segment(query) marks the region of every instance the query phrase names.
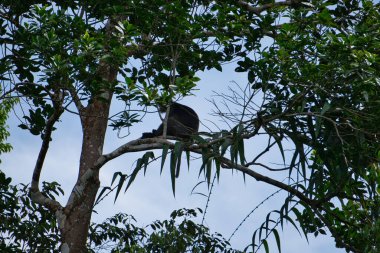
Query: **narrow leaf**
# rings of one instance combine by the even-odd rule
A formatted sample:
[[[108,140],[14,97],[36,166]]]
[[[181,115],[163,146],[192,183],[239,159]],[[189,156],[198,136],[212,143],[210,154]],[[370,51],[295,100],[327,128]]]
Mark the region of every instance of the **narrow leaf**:
[[[164,144],[163,146],[162,153],[161,163],[160,176],[162,173],[164,165],[168,152],[169,148],[168,145]]]
[[[115,180],[116,180],[117,176],[121,176],[123,174],[120,172],[115,172],[112,179],[111,184],[112,186]]]
[[[183,144],[180,142],[176,142],[174,148],[173,153],[175,154],[177,162],[176,164],[176,168],[175,177],[178,178],[180,170],[181,162],[181,158],[183,150]]]
[[[174,150],[171,154],[170,169],[171,180],[172,186],[173,195],[175,196],[175,180],[176,170],[177,158],[175,153]]]
[[[265,238],[262,242],[264,246],[265,250],[266,253],[269,253],[269,247],[268,243],[266,239]]]
[[[188,172],[190,168],[190,151],[186,151],[186,158],[187,160]]]
[[[281,246],[280,237],[278,232],[274,227],[273,230],[272,230],[274,234],[276,241],[277,246],[279,251],[279,253],[281,253]]]
[[[114,201],[115,203],[120,192],[125,181],[127,176],[125,175],[120,175],[120,177],[116,193]]]
[[[243,164],[245,163],[245,156],[244,145],[244,141],[242,137],[239,141],[238,146],[239,155],[240,159],[240,163]]]
[[[95,202],[96,205],[98,202],[107,190],[109,190],[110,192],[111,188],[109,187],[103,187],[103,188],[99,194]]]
[[[126,192],[132,183],[135,179],[138,173],[141,169],[142,168],[141,166],[142,164],[141,159],[138,159],[137,164],[135,168],[131,174],[127,185],[125,191]]]
[[[211,178],[212,174],[211,176],[212,168],[212,159],[210,158],[207,163],[206,177],[207,179],[208,186],[210,186]]]

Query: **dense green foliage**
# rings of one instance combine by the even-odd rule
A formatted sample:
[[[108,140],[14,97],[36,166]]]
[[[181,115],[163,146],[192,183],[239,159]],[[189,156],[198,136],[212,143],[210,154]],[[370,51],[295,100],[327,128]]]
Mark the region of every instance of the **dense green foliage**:
[[[305,234],[321,235],[329,231],[336,241],[336,246],[354,252],[380,252],[380,130],[380,6],[376,1],[364,0],[262,1],[189,1],[184,0],[104,1],[91,0],[87,1],[3,1],[0,5],[0,43],[2,47],[0,72],[5,100],[12,93],[23,97],[28,105],[20,127],[49,140],[52,127],[63,112],[75,112],[81,117],[88,117],[82,107],[94,105],[96,100],[111,103],[108,95],[124,105],[122,110],[113,116],[107,115],[109,127],[120,129],[141,123],[148,107],[189,95],[197,86],[199,71],[215,69],[223,72],[223,64],[237,63],[235,71],[246,73],[249,84],[245,89],[231,89],[232,94],[220,94],[224,101],[215,104],[217,113],[227,124],[229,128],[195,137],[192,144],[180,142],[153,147],[163,149],[162,165],[170,150],[170,166],[173,190],[181,168],[181,157],[185,151],[189,162],[189,152],[197,153],[202,159],[201,173],[209,184],[214,173],[219,176],[222,169],[232,169],[289,193],[283,205],[268,215],[262,226],[253,232],[252,250],[262,245],[269,252],[268,237],[274,235],[278,249],[280,242],[278,228],[288,221]],[[120,177],[118,193],[128,178],[128,188],[138,173],[150,165],[154,153],[148,152],[138,162],[131,174],[117,173]],[[283,165],[264,164],[263,155],[275,151],[283,160]],[[177,233],[179,228],[174,229],[169,222],[154,225],[165,228],[159,245],[165,249],[167,232]],[[268,144],[253,151],[247,148],[261,138],[266,138]],[[150,149],[137,143],[134,147],[140,151]],[[210,237],[217,246],[224,241]],[[267,169],[265,175],[259,174],[257,168]],[[120,216],[114,218],[123,223],[126,217]],[[0,141],[4,139],[4,131],[0,128]],[[0,151],[7,151],[9,146],[0,146]],[[185,248],[194,241],[183,241]],[[122,154],[111,154],[112,159]],[[236,112],[229,109],[233,106],[237,107]]]
[[[58,252],[59,240],[59,234],[54,214],[48,211],[43,207],[32,202],[28,195],[28,186],[24,185],[16,186],[11,184],[12,179],[8,177],[1,171],[0,172],[0,234],[0,252],[16,253],[27,252]],[[53,197],[62,191],[58,185],[54,183],[50,184],[45,183],[43,193]]]
[[[225,252],[238,252],[229,248],[229,243],[219,234],[210,234],[209,229],[202,225],[197,224],[193,220],[202,210],[183,209],[172,212],[170,220],[156,221],[142,229],[134,225],[135,220],[132,216],[120,213],[99,224],[93,223],[90,228],[88,247],[88,252],[189,252],[219,252],[225,250]],[[0,171],[0,243],[0,251],[9,253],[34,252],[58,252],[60,243],[58,229],[54,215],[47,209],[33,203],[28,195],[28,186],[24,185],[16,186],[11,184],[11,178],[6,177],[4,173]],[[56,183],[44,183],[43,192],[53,198],[63,194],[62,188]]]

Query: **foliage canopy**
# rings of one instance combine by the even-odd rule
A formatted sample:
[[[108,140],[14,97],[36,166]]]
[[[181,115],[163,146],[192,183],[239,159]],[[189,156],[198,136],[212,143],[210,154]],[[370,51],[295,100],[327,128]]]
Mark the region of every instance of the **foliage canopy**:
[[[203,162],[200,172],[210,184],[213,173],[219,176],[222,169],[234,169],[249,177],[286,191],[288,195],[281,208],[269,213],[263,224],[253,235],[252,248],[263,245],[268,252],[267,237],[273,234],[279,247],[277,227],[288,221],[306,234],[325,234],[327,229],[335,239],[337,246],[353,252],[378,252],[380,248],[379,160],[380,156],[379,130],[380,120],[380,8],[377,2],[366,0],[360,1],[318,0],[303,2],[297,0],[285,1],[185,1],[118,1],[16,1],[5,0],[0,5],[0,42],[2,49],[0,71],[3,88],[2,100],[19,95],[30,108],[22,117],[20,127],[42,137],[42,146],[38,157],[31,187],[32,199],[58,213],[57,217],[74,226],[75,216],[84,211],[87,222],[81,234],[86,235],[92,209],[83,207],[93,206],[99,187],[99,171],[105,163],[128,152],[147,151],[138,162],[134,171],[128,175],[120,174],[118,193],[127,179],[127,188],[139,172],[147,167],[154,156],[148,149],[163,149],[162,165],[169,151],[173,191],[181,166],[181,157],[184,152],[189,162],[189,151],[200,155]],[[107,154],[102,152],[107,125],[120,130],[140,123],[148,107],[190,95],[197,85],[199,71],[215,69],[223,72],[223,64],[237,62],[236,71],[247,73],[248,86],[243,89],[231,90],[231,94],[220,94],[227,107],[215,101],[217,114],[228,124],[229,128],[195,137],[192,143],[180,142],[173,143],[165,139],[133,140]],[[81,121],[84,138],[78,180],[66,207],[39,191],[39,178],[56,123],[67,112],[77,114]],[[283,157],[283,165],[275,166],[261,163],[263,156],[273,149]],[[77,242],[65,227],[61,227],[62,238],[83,250],[85,239]],[[267,146],[255,153],[245,148],[263,136],[267,139]],[[108,114],[112,101],[123,103],[125,109],[113,116]],[[230,111],[228,105],[237,106],[238,112]],[[258,173],[261,167],[268,176]]]

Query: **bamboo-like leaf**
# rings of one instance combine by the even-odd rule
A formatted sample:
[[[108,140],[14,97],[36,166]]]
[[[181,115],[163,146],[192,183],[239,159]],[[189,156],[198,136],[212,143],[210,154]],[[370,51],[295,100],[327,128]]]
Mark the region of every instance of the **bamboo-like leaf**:
[[[171,154],[170,167],[170,171],[172,187],[173,194],[175,197],[175,187],[176,171],[178,158],[175,152],[173,151]]]
[[[117,176],[121,176],[123,174],[120,172],[115,172],[112,179],[111,184],[112,186],[115,180],[116,180]]]
[[[210,158],[209,160],[208,158],[207,166],[206,175],[208,186],[210,186],[211,179],[212,173],[211,174],[212,170],[212,160],[214,160]]]
[[[234,142],[231,147],[230,150],[230,160],[235,164],[237,163],[238,151],[237,144],[238,143]]]
[[[188,172],[190,168],[190,151],[187,150],[186,153],[186,158],[187,160]]]
[[[263,223],[262,223],[259,229],[259,241],[263,240],[261,239],[262,237],[262,230],[263,232],[265,222]]]
[[[230,149],[230,160],[235,164],[237,163],[239,150],[238,145],[239,147],[239,137],[240,139],[238,132],[238,127],[234,127],[232,131],[233,131],[233,136],[232,143]]]
[[[289,177],[290,179],[290,175],[292,174],[292,171],[296,163],[296,161],[298,154],[298,150],[296,149],[293,155],[289,168]]]
[[[202,150],[202,164],[200,168],[199,175],[197,176],[200,176],[202,172],[202,170],[203,172],[205,168],[207,164],[207,162],[208,160],[210,155],[208,153],[208,149],[204,148]]]
[[[272,220],[270,218],[271,212],[269,212],[266,217],[265,225],[266,233],[266,237],[268,235],[269,227],[269,222]]]
[[[299,151],[299,155],[300,155],[299,159],[302,169],[303,178],[305,181],[306,183],[307,179],[306,168],[307,156],[305,155],[304,148],[303,144],[300,144]]]
[[[224,140],[221,146],[221,156],[224,156],[225,153],[228,148],[229,147],[230,147],[232,142],[231,139],[228,138]]]
[[[288,215],[284,215],[284,218],[292,224],[296,229],[300,235],[301,235],[301,234],[297,226],[293,220]]]
[[[282,156],[283,161],[285,164],[285,156],[284,151],[281,140],[278,136],[274,136],[274,138],[278,146]]]
[[[119,183],[118,184],[116,193],[115,197],[114,202],[116,202],[118,196],[127,177],[127,175],[120,175]]]
[[[219,183],[220,171],[221,167],[221,163],[219,159],[214,159],[215,163],[216,171],[217,178]]]
[[[152,151],[148,151],[150,152],[147,152],[143,155],[142,160],[142,165],[144,165],[144,175],[146,174],[146,170],[149,163],[149,159],[154,159],[154,153]]]
[[[168,145],[164,144],[163,147],[162,152],[161,165],[160,174],[162,174],[163,169],[166,158],[168,153],[169,147]]]
[[[266,239],[265,238],[262,242],[264,246],[265,250],[266,253],[269,253],[269,247],[268,243]]]
[[[239,141],[238,148],[240,160],[241,165],[242,164],[244,164],[246,160],[245,159],[244,143],[244,139],[242,137]]]
[[[173,153],[175,154],[177,162],[176,167],[175,177],[177,178],[179,177],[181,162],[181,158],[183,150],[183,143],[179,142],[176,142],[174,148]]]
[[[303,220],[302,219],[302,215],[298,209],[294,207],[291,209],[296,216],[299,221]],[[305,228],[301,225],[301,230],[302,228],[303,234],[304,234],[307,241],[309,244],[308,237],[308,236]]]
[[[131,174],[127,185],[125,191],[126,192],[132,183],[135,179],[139,171],[141,170],[142,166],[143,163],[141,158],[140,157],[137,161],[136,166],[132,173]]]
[[[256,244],[255,243],[257,230],[255,230],[254,234],[253,232],[252,241],[252,252],[255,252],[255,248]]]
[[[276,241],[277,246],[279,251],[279,253],[281,253],[281,246],[280,237],[278,232],[274,227],[272,230],[274,234]]]
[[[98,195],[96,199],[95,204],[96,205],[106,191],[109,190],[110,192],[111,188],[109,187],[103,187],[103,188],[99,194]]]

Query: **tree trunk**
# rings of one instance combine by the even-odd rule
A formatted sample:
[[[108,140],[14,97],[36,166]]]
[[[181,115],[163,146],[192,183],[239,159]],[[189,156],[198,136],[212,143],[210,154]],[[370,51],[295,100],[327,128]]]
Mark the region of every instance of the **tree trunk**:
[[[102,154],[109,113],[111,92],[104,92],[101,97],[89,105],[81,116],[82,120],[83,138],[78,180],[72,192],[67,205],[64,209],[63,217],[61,220],[60,228],[62,237],[62,242],[61,251],[64,253],[78,253],[87,252],[86,245],[93,207],[98,189],[100,185],[99,178],[99,170],[92,168],[95,163]],[[105,94],[108,99],[103,99]]]

